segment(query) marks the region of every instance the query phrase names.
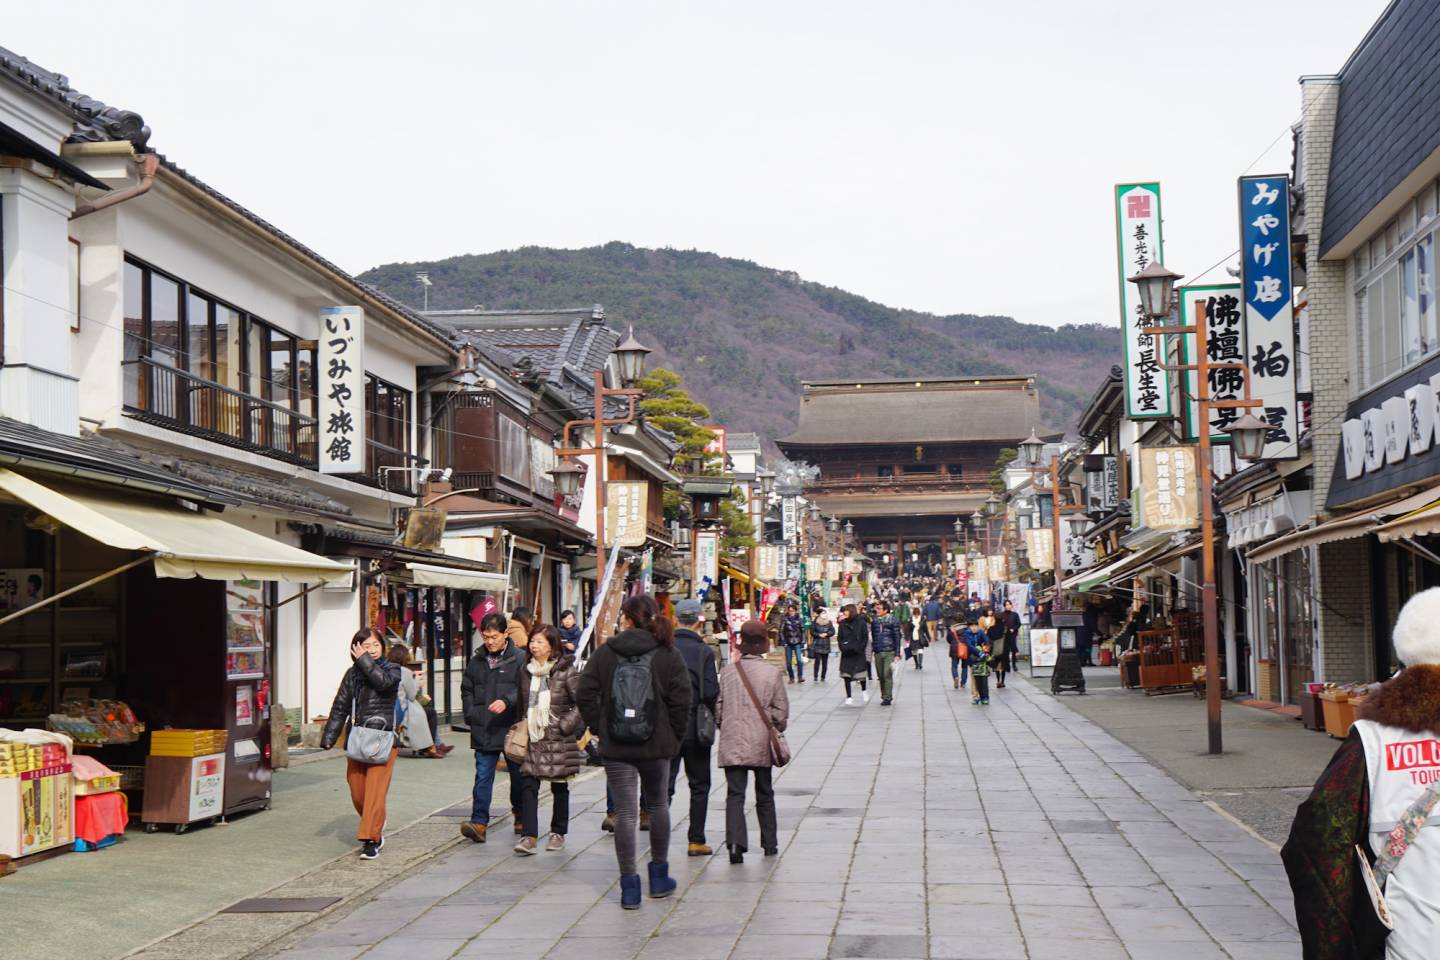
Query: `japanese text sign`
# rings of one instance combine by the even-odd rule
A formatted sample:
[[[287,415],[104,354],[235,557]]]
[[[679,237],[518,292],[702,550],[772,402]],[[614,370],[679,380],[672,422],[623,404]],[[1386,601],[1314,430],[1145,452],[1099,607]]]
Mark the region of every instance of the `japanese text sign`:
[[[607,514],[606,526],[609,541],[627,547],[637,547],[646,543],[646,523],[648,507],[648,484],[644,482],[612,482],[606,486]]]
[[[1212,364],[1243,364],[1245,360],[1243,309],[1240,284],[1190,285],[1180,290],[1181,324],[1187,326],[1205,322],[1207,345],[1207,361]],[[1223,367],[1208,371],[1207,382],[1208,397],[1213,400],[1243,399],[1245,373],[1242,369]],[[1184,433],[1187,438],[1197,438],[1199,428],[1199,371],[1190,370],[1185,373],[1187,383],[1184,416]],[[1240,408],[1221,407],[1210,410],[1211,440],[1221,443],[1229,443],[1228,426],[1243,413]],[[1196,337],[1187,334],[1182,341],[1181,363],[1196,363]]]
[[[1124,350],[1126,416],[1133,419],[1165,418],[1171,416],[1171,397],[1169,373],[1162,365],[1165,361],[1163,338],[1147,331],[1154,324],[1143,312],[1137,285],[1128,282],[1128,278],[1140,272],[1153,262],[1163,262],[1159,183],[1117,184],[1115,191],[1121,322]]]
[[[1050,527],[1025,529],[1025,535],[1029,568],[1038,571],[1046,571],[1054,568],[1054,548],[1053,531]]]
[[[320,329],[318,340],[318,459],[320,473],[339,474],[364,472],[366,457],[364,337],[364,313],[359,306],[323,307],[319,311]]]
[[[1187,446],[1140,447],[1144,523],[1147,528],[1162,531],[1190,530],[1196,527],[1198,520],[1198,505],[1195,448]]]
[[[1251,397],[1262,402],[1253,413],[1270,425],[1261,459],[1295,459],[1298,455],[1298,407],[1296,395],[1296,340],[1292,294],[1289,178],[1281,175],[1239,178],[1240,252],[1242,298],[1244,303],[1245,355],[1251,376]]]
[[[798,525],[798,512],[799,508],[797,498],[792,496],[787,496],[782,499],[782,531],[783,539],[787,542],[794,542],[796,537]]]
[[[693,588],[696,596],[703,598],[719,578],[719,546],[717,530],[699,530],[694,533],[693,557],[694,561]]]

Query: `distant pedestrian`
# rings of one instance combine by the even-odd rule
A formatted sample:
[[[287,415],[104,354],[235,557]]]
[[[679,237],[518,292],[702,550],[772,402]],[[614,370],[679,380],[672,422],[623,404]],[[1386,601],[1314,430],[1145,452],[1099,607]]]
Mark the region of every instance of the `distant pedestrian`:
[[[988,681],[991,670],[990,657],[990,643],[988,635],[980,629],[979,622],[967,625],[966,639],[967,645],[967,659],[969,663],[973,688],[972,695],[972,703],[976,705],[989,705],[989,692]]]
[[[524,656],[507,635],[508,622],[504,615],[493,611],[482,619],[480,628],[483,646],[470,658],[461,680],[462,710],[475,754],[475,772],[470,820],[460,826],[460,834],[476,843],[486,843],[496,768],[502,759],[505,735],[517,718],[520,695],[520,679]],[[509,797],[516,835],[523,833],[519,765],[505,760],[509,783]]]
[[[409,647],[404,644],[398,643],[391,646],[386,658],[400,667],[400,687],[397,693],[397,744],[414,752],[417,756],[427,758],[442,758],[449,752],[436,743],[434,728],[430,722],[426,709],[429,699],[421,687]]]
[[[912,638],[905,653],[912,661],[916,670],[922,670],[925,651],[930,644],[931,634],[927,623],[922,621],[918,628],[912,632]]]
[[[538,624],[532,631],[527,647],[528,658],[521,674],[518,719],[526,724],[527,743],[525,757],[520,766],[522,834],[514,849],[517,854],[528,856],[537,853],[539,792],[543,781],[551,784],[552,810],[546,852],[563,850],[569,822],[569,780],[579,774],[582,765],[576,739],[584,725],[575,699],[578,680],[574,657],[565,650],[557,628]]]
[[[927,597],[922,608],[922,619],[931,641],[937,643],[942,642],[941,630],[944,611],[939,594],[932,591]]]
[[[969,675],[968,644],[965,635],[967,628],[958,624],[952,626],[948,624],[945,628],[948,633],[947,641],[951,663],[952,683],[954,689],[969,689]]]
[[[358,631],[351,639],[350,652],[353,662],[343,675],[321,738],[321,747],[328,750],[335,745],[348,721],[352,730],[361,727],[394,732],[397,697],[401,680],[401,668],[383,655],[384,645],[378,632],[369,628]],[[388,789],[399,749],[393,746],[386,759],[379,763],[365,763],[347,756],[346,777],[353,806],[360,817],[357,838],[361,842],[360,859],[374,860],[383,848]]]
[[[986,632],[990,647],[991,661],[991,666],[997,681],[996,688],[1004,688],[1006,675],[1008,668],[1008,651],[1006,643],[1007,631],[1001,618],[995,617]]]
[[[818,682],[828,679],[828,662],[837,627],[830,621],[827,611],[822,608],[817,612],[811,628],[810,656],[813,666],[813,679]]]
[[[786,675],[790,684],[805,682],[803,653],[805,642],[805,636],[798,604],[792,601],[789,605],[781,626],[781,641],[784,647]]]
[[[868,621],[854,603],[847,603],[841,609],[841,618],[837,631],[838,644],[840,652],[840,675],[844,683],[846,705],[853,705],[852,683],[858,683],[864,703],[868,703],[870,698],[867,689],[871,671],[871,636]]]
[[[525,606],[517,606],[510,615],[507,625],[507,634],[510,641],[518,650],[525,651],[531,629],[534,622],[532,609]]]
[[[564,610],[561,615],[558,626],[561,642],[567,652],[573,655],[579,655],[578,645],[583,632],[578,623],[576,615],[573,610]]]
[[[715,652],[699,635],[702,605],[697,599],[682,599],[675,606],[678,627],[675,631],[675,648],[684,659],[691,684],[691,697],[687,726],[679,753],[671,760],[668,798],[672,803],[679,774],[683,765],[686,774],[690,798],[689,807],[687,856],[710,856],[713,852],[706,839],[707,812],[711,785],[711,755],[716,729],[714,718],[719,691]]]
[[[871,643],[877,677],[880,687],[882,707],[893,704],[893,688],[895,659],[902,655],[902,637],[900,625],[893,614],[890,605],[884,600],[877,604],[877,617],[871,624]]]
[[[753,774],[762,849],[766,857],[778,854],[778,828],[773,786],[774,740],[785,731],[789,717],[788,697],[777,668],[763,660],[769,644],[764,624],[751,620],[742,626],[739,647],[740,659],[726,667],[721,676],[717,713],[719,736],[717,762],[725,770],[727,783],[726,840],[730,864],[740,864],[748,847],[748,831],[744,807],[748,782]]]
[[[1005,627],[1005,640],[1008,659],[1008,669],[1011,673],[1017,669],[1019,638],[1022,622],[1020,615],[1013,608],[1013,603],[1007,599],[1003,606],[1003,611],[1000,618]]]
[[[652,898],[669,897],[677,886],[669,874],[670,813],[667,799],[670,762],[680,751],[688,723],[691,685],[685,661],[676,650],[672,621],[660,614],[657,603],[647,593],[629,597],[621,606],[621,630],[598,648],[581,675],[578,692],[579,705],[587,725],[598,735],[609,789],[613,790],[615,817],[615,851],[620,870],[621,904],[626,910],[640,908],[642,888],[637,866],[638,818],[641,784],[650,816],[649,890]]]

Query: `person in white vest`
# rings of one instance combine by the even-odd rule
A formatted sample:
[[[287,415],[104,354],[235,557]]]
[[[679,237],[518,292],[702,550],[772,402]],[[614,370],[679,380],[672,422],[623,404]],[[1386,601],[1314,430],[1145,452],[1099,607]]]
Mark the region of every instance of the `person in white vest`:
[[[1402,608],[1393,633],[1394,650],[1404,668],[1365,700],[1355,726],[1317,782],[1309,798],[1299,808],[1282,855],[1290,880],[1306,960],[1379,960],[1429,960],[1440,955],[1440,787],[1440,587],[1416,593]],[[1366,873],[1373,873],[1381,892],[1378,898],[1371,892]],[[1390,930],[1376,909],[1382,902]]]

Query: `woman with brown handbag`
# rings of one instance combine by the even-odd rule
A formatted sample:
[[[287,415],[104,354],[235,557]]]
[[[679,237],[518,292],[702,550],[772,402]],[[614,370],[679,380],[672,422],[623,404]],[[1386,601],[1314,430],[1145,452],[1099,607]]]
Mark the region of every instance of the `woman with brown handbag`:
[[[717,765],[725,770],[727,783],[726,840],[731,864],[741,864],[749,842],[744,809],[747,782],[753,772],[762,846],[765,857],[778,854],[778,830],[772,778],[773,767],[789,763],[789,749],[782,734],[788,723],[788,699],[781,670],[763,659],[769,645],[767,625],[760,621],[748,621],[740,628],[739,659],[725,668],[720,677],[720,692],[715,711],[718,730]]]

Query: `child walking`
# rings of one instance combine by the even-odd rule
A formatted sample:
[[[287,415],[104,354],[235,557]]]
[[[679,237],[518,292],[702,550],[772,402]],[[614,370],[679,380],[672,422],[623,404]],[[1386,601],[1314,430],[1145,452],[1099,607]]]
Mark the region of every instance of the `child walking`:
[[[991,645],[988,637],[978,631],[967,631],[966,639],[969,646],[969,663],[973,685],[972,704],[979,705],[989,705],[989,676],[992,668],[991,659]]]

